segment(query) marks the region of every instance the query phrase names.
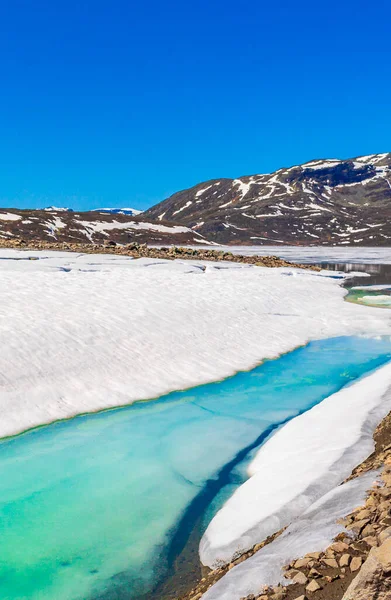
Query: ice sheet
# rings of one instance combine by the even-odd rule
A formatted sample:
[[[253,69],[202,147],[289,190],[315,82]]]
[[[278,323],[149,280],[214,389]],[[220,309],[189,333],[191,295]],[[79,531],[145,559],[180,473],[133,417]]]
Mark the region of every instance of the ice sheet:
[[[33,426],[81,413],[130,403],[139,399],[155,397],[167,392],[217,380],[254,366],[263,359],[275,357],[313,339],[360,332],[387,333],[391,329],[386,312],[342,302],[344,291],[334,279],[311,272],[192,261],[135,260],[111,255],[85,255],[56,252],[27,252],[7,250],[0,253],[0,335],[1,411],[0,436],[9,435]]]

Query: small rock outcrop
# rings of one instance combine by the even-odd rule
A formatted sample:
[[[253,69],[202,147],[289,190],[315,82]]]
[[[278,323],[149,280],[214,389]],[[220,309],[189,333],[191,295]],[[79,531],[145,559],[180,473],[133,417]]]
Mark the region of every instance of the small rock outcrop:
[[[372,548],[367,559],[358,574],[349,587],[342,600],[390,600],[391,596],[391,538],[388,538],[382,545],[377,548]]]

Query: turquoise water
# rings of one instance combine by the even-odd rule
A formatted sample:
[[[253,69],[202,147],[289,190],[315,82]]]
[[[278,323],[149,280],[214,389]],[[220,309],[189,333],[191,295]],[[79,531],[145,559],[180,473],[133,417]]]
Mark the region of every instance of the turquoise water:
[[[365,288],[359,289],[351,288],[345,299],[350,302],[381,308],[391,308],[391,286],[380,289],[372,288],[370,285]]]
[[[209,519],[227,495],[243,480],[245,467],[252,452],[275,427],[309,408],[354,379],[391,359],[390,338],[372,339],[353,337],[342,337],[313,343],[249,371],[220,382],[170,394],[155,401],[137,404],[127,408],[77,418],[35,430],[0,443],[0,597],[4,600],[132,600],[149,590],[164,576],[165,570],[186,541],[187,532],[196,517]]]

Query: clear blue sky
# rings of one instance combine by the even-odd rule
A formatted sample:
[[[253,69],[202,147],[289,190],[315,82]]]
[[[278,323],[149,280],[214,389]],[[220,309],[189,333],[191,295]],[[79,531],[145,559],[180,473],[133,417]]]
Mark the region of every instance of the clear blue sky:
[[[271,2],[259,0],[142,1],[122,0],[3,0],[0,4],[0,206],[38,207],[54,204],[80,209],[106,205],[145,208],[182,189],[208,179],[266,172],[319,157],[343,157],[391,151],[391,5],[390,1],[334,0],[323,2],[282,0]]]

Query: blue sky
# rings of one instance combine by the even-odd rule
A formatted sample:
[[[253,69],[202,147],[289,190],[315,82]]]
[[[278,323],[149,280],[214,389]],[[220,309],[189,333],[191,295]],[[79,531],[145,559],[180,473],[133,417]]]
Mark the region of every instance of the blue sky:
[[[319,157],[343,157],[391,151],[391,5],[389,1],[331,0],[326,3],[284,0],[270,2],[247,0],[236,2],[217,0],[150,2],[86,0],[4,0],[0,4],[0,206],[38,207],[53,204],[81,209],[102,206],[132,206],[144,209],[174,192],[208,179],[266,172]]]

